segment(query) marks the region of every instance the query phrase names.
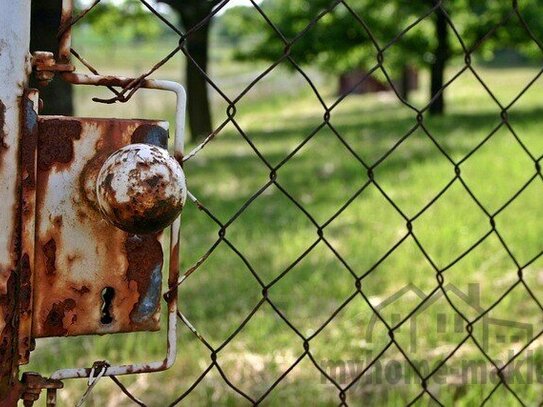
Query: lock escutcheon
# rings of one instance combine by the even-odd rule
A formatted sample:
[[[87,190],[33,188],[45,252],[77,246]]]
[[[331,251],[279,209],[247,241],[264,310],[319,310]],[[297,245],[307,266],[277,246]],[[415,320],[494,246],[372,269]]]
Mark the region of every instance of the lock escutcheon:
[[[123,148],[130,150],[135,146],[154,143],[165,159],[152,172],[150,168],[142,174],[161,173],[165,171],[164,162],[171,163],[172,158],[167,155],[168,126],[166,122],[143,120],[80,118],[53,116],[39,116],[38,123],[37,173],[35,183],[36,201],[35,266],[33,283],[34,302],[32,330],[34,337],[64,336],[157,330],[159,326],[164,246],[161,232],[140,235],[126,232],[104,219],[96,193],[97,179],[107,159]],[[176,192],[184,197],[186,189],[178,188]],[[142,175],[140,179],[144,181],[149,177]]]

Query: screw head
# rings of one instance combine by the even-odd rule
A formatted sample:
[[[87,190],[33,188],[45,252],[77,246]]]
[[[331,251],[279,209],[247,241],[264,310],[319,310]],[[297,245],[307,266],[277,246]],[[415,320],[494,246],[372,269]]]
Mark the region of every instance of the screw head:
[[[104,218],[117,227],[127,232],[135,234],[155,233],[167,227],[179,216],[185,203],[187,191],[184,173],[179,163],[164,149],[153,145],[143,144],[131,144],[116,151],[105,161],[100,170],[97,178],[96,193],[98,205]]]

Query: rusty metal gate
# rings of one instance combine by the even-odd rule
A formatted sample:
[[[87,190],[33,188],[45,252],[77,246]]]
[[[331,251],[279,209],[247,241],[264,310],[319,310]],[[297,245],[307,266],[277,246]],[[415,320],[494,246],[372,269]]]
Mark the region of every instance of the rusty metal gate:
[[[507,12],[474,42],[464,42],[444,0],[427,2],[412,23],[399,29],[386,44],[376,39],[363,14],[347,0],[323,1],[319,14],[308,16],[294,37],[284,36],[258,0],[247,2],[282,46],[281,56],[230,98],[190,53],[186,43],[230,2],[217,0],[200,22],[184,33],[164,17],[151,2],[139,0],[158,19],[178,36],[178,44],[161,60],[136,78],[102,75],[71,45],[72,29],[101,4],[95,0],[75,14],[72,0],[63,0],[58,54],[39,52],[29,56],[30,0],[0,0],[0,188],[3,193],[0,287],[0,406],[15,406],[20,399],[29,407],[44,393],[48,407],[57,405],[57,396],[68,379],[87,379],[87,385],[78,405],[82,405],[102,378],[108,376],[130,402],[146,406],[145,394],[135,394],[117,376],[162,372],[184,362],[185,356],[178,337],[188,331],[205,347],[208,359],[190,385],[165,398],[160,405],[176,405],[187,400],[203,380],[212,376],[236,396],[223,404],[265,404],[276,387],[288,386],[290,373],[306,362],[330,388],[336,405],[359,405],[367,399],[362,385],[389,349],[396,349],[412,371],[417,390],[407,403],[448,404],[442,399],[444,390],[430,384],[468,341],[491,368],[494,382],[475,404],[485,404],[502,390],[522,405],[531,405],[513,383],[509,370],[529,347],[539,346],[543,331],[537,326],[505,361],[497,362],[475,333],[479,324],[486,323],[489,313],[518,289],[536,305],[540,319],[543,314],[540,293],[523,273],[543,255],[541,243],[529,259],[519,260],[501,232],[509,226],[495,219],[532,186],[543,182],[540,153],[530,150],[509,120],[509,112],[543,73],[543,69],[506,105],[496,98],[472,62],[472,56],[498,29],[514,20],[541,52],[543,45],[530,28],[520,1],[508,2]],[[301,75],[322,108],[322,118],[276,163],[266,158],[237,118],[237,108],[254,87],[279,65],[285,63]],[[187,279],[213,257],[220,246],[237,257],[260,291],[255,304],[220,344],[210,340],[185,314],[177,296]],[[290,53],[307,32],[339,8],[352,17],[352,24],[366,33],[373,47],[374,65],[331,103],[326,101],[314,80]],[[264,196],[274,188],[313,228],[310,244],[271,279],[265,280],[228,233],[255,201]],[[248,148],[268,174],[265,182],[225,219],[190,192],[191,171],[184,179],[183,165],[209,146],[228,125],[240,135],[238,142]],[[413,27],[430,18],[440,19],[460,46],[464,63],[423,107],[417,107],[405,98],[387,71],[387,51],[408,36]],[[283,168],[323,129],[330,131],[360,167],[359,188],[325,220],[306,209],[304,201],[290,192],[281,176]],[[140,89],[171,92],[176,96],[175,128],[160,120],[81,118],[40,115],[39,91],[27,86],[31,70],[44,85],[55,76],[73,84],[106,87],[112,92],[111,98],[94,99],[102,103],[128,102]],[[36,342],[48,337],[159,331],[162,317],[165,351],[162,359],[114,365],[102,359],[89,366],[64,366],[61,359],[51,376],[20,370],[30,359]],[[411,125],[373,161],[365,160],[334,125],[334,116],[344,100],[379,72],[400,103],[410,112]],[[337,308],[322,310],[322,324],[310,331],[301,330],[282,309],[273,289],[319,246],[324,248],[351,277],[352,286],[346,298],[338,298]],[[224,373],[221,354],[264,307],[269,309],[291,334],[297,352],[270,382],[260,383],[259,391],[251,392]],[[465,73],[471,73],[494,103],[497,125],[461,158],[451,156],[427,122],[428,113],[439,97]],[[357,198],[374,190],[405,224],[398,240],[365,269],[357,269],[338,251],[328,233],[329,227]],[[414,214],[404,211],[380,180],[378,173],[382,163],[418,131],[451,166],[446,185]],[[463,177],[463,165],[501,129],[508,129],[530,164],[531,176],[497,208],[487,208]],[[387,337],[382,346],[351,378],[337,377],[336,367],[315,357],[315,341],[346,307],[360,299],[376,324],[381,324]],[[446,264],[435,261],[417,234],[417,220],[453,188],[460,188],[488,225],[479,239],[462,248]],[[477,308],[475,317],[456,305],[450,298],[455,289],[447,280],[447,271],[491,238],[497,239],[504,254],[514,265],[513,278],[504,292],[489,305]],[[407,314],[390,322],[380,310],[389,303],[376,304],[365,286],[367,279],[408,240],[431,266],[434,286],[427,294],[412,286],[405,286],[421,299]],[[182,54],[226,105],[225,118],[204,140],[185,153],[185,90],[181,84],[148,78],[161,73],[161,68],[177,54]],[[454,310],[458,341],[433,367],[422,369],[398,338],[398,330],[440,298]],[[206,251],[181,273],[179,269],[183,250],[180,215],[185,199],[198,210],[190,215],[207,218],[216,234]],[[76,71],[73,59],[90,71],[87,75]]]

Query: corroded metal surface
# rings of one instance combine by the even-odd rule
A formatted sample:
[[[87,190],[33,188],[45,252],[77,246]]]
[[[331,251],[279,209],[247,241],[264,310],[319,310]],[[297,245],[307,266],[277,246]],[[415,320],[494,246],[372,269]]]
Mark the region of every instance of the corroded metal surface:
[[[119,228],[131,233],[152,233],[165,229],[178,217],[183,207],[186,197],[186,187],[184,174],[178,162],[170,156],[167,150],[148,144],[132,144],[121,149],[112,154],[105,162],[98,176],[97,185],[97,196],[100,209],[106,219]]]
[[[147,79],[148,74],[135,78],[124,78],[116,76],[101,76],[85,61],[74,52],[77,58],[95,74],[91,75],[76,74],[65,68],[70,67],[71,41],[71,25],[88,13],[101,0],[96,0],[76,17],[72,17],[73,0],[63,0],[61,23],[59,31],[59,62],[54,64],[63,69],[52,69],[61,72],[64,80],[74,84],[101,86],[106,86],[116,94],[115,98],[103,100],[96,98],[92,100],[108,103],[129,100],[139,88],[158,89],[174,93],[176,97],[176,124],[174,142],[174,156],[180,165],[184,160],[184,138],[186,99],[185,89],[178,83],[170,81]],[[166,301],[168,310],[167,356],[162,360],[143,363],[108,366],[103,373],[104,376],[118,375],[162,371],[172,366],[176,359],[177,319],[177,292],[179,273],[179,261],[180,217],[177,217],[171,226],[170,241],[170,264],[168,278],[168,290],[164,297]],[[56,370],[50,378],[61,379],[92,376],[92,368],[69,368]],[[132,138],[132,143],[141,142],[150,142],[150,140],[142,140],[141,135],[149,134],[141,125]],[[91,199],[96,196],[88,193],[92,188],[91,184],[83,184],[83,193]],[[123,87],[120,92],[113,87]],[[48,72],[49,67],[44,67],[44,72]]]
[[[21,398],[24,402],[24,406],[33,406],[34,404],[40,397],[42,390],[47,389],[47,407],[57,405],[49,402],[50,395],[55,395],[57,390],[63,388],[63,383],[57,380],[46,379],[37,373],[33,372],[25,372],[22,376],[22,382],[24,386],[24,391]]]
[[[8,0],[0,0],[0,64],[0,187],[2,202],[2,211],[0,211],[0,379],[0,406],[15,406],[21,390],[17,375],[17,366],[19,364],[18,339],[19,309],[18,293],[20,281],[20,262],[21,258],[20,229],[21,216],[20,197],[20,171],[19,166],[21,123],[21,102],[28,75],[28,49],[30,33],[30,0],[23,0],[15,2]]]
[[[35,211],[37,146],[38,132],[38,111],[39,95],[37,90],[31,88],[24,93],[22,100],[22,127],[20,147],[21,166],[20,164],[21,178],[21,252],[19,297],[20,303],[19,339],[19,357],[20,363],[28,363],[30,351],[33,347],[31,336],[32,310],[32,279],[34,264]]]
[[[38,81],[40,86],[47,86],[53,79],[56,72],[71,72],[75,70],[74,66],[70,64],[57,64],[53,52],[43,51],[35,51],[32,56],[32,64],[36,78]]]
[[[60,62],[66,62],[70,60],[71,38],[71,26],[73,19],[73,0],[62,0],[62,7],[60,23],[59,32],[59,58]]]
[[[167,123],[151,121],[107,119],[79,119],[52,116],[39,118],[39,149],[38,153],[35,288],[33,331],[35,337],[122,332],[158,329],[163,251],[159,233],[139,236],[126,233],[104,220],[98,209],[95,190],[97,176],[104,162],[114,151],[136,141],[154,143],[166,148],[167,142]]]

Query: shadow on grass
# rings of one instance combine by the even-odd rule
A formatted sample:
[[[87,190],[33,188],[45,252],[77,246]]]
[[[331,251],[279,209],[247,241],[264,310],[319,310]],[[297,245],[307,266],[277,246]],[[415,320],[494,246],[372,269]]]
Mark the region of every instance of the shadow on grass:
[[[266,284],[272,281],[317,239],[317,229],[302,211],[289,201],[283,193],[272,186],[251,203],[226,231],[226,236]],[[332,132],[328,130],[319,132],[290,160],[277,171],[277,182],[321,224],[329,218],[368,181],[367,171],[347,150]],[[208,147],[203,164],[190,163],[187,168],[191,191],[224,223],[233,217],[255,192],[268,181],[269,169],[251,152],[242,154],[231,152],[233,144],[246,144],[237,134],[226,133],[221,135]],[[186,298],[189,310],[217,340],[233,330],[249,312],[260,297],[261,289],[243,262],[226,247],[220,254],[212,254],[198,273],[212,273],[186,285]],[[277,297],[281,308],[288,315],[295,315],[303,326],[306,321],[321,322],[322,313],[330,312],[354,290],[354,280],[336,258],[325,248],[315,258],[298,263],[285,277],[293,288]],[[402,230],[404,223],[374,187],[370,187],[352,203],[354,208],[347,221],[330,225],[331,235],[344,253],[355,253],[353,264],[358,275],[365,271],[399,239],[397,230]],[[396,181],[404,171],[411,180],[410,171],[427,176],[402,199],[408,203],[419,195],[428,194],[426,187],[433,182],[444,184],[454,177],[454,167],[423,133],[413,133],[397,150],[377,166],[376,181],[398,186],[393,191],[409,187]],[[373,113],[341,112],[332,115],[332,123],[356,153],[377,159],[398,142],[406,130],[417,124],[414,117],[389,106],[376,108]],[[424,123],[440,144],[452,157],[464,157],[502,120],[497,113],[456,114],[425,118]],[[246,134],[270,163],[279,163],[291,150],[278,151],[276,143],[294,147],[314,130],[316,123],[303,125],[303,120],[298,120],[296,126],[290,122],[279,129],[268,131],[248,130]],[[193,212],[183,220],[186,236],[200,236],[187,239],[186,248],[194,260],[205,252],[216,239],[219,228],[211,223],[196,220],[206,215]],[[512,123],[538,124],[543,122],[543,108],[524,111],[518,111],[511,115]],[[368,283],[367,289],[382,292],[392,282],[390,276]],[[220,193],[219,183],[233,184],[240,192]],[[359,253],[362,247],[377,254],[360,257]],[[232,270],[244,269],[233,277]],[[330,279],[331,269],[338,278]],[[498,156],[506,157],[506,151],[500,151]],[[360,231],[357,237],[347,231]],[[402,267],[410,268],[408,259]],[[346,237],[351,238],[350,242],[341,241]],[[202,300],[213,296],[214,301]],[[397,110],[398,117],[391,120]],[[417,139],[413,145],[409,139]]]
[[[337,178],[344,185],[362,185],[368,180],[366,168],[344,147],[334,133],[325,126],[283,166],[277,171],[277,182],[281,184],[286,181],[289,185],[288,192],[296,195],[296,191],[305,184],[313,185],[329,178]],[[370,157],[374,160],[364,160],[367,166],[372,166],[400,141],[405,134],[416,125],[415,117],[400,117],[390,121],[390,115],[394,113],[390,108],[379,108],[378,113],[386,112],[387,116],[378,118],[362,117],[356,112],[333,115],[331,120],[340,135],[360,158]],[[474,114],[451,114],[440,117],[427,117],[423,123],[441,147],[452,157],[463,157],[473,150],[502,120],[497,112]],[[234,173],[240,177],[240,183],[245,182],[252,185],[251,178],[256,174],[261,175],[260,179],[267,178],[269,171],[265,164],[252,153],[241,155],[220,151],[222,141],[247,144],[238,134],[227,133],[219,136],[215,141],[217,153],[206,155],[205,164],[192,169],[192,163],[188,164],[189,176],[192,171],[200,179],[212,180],[222,173]],[[281,162],[294,148],[286,148],[280,152],[268,148],[270,143],[281,143],[287,146],[298,146],[319,125],[294,125],[290,124],[273,131],[247,131],[248,136],[272,167]],[[392,154],[376,166],[380,175],[385,177],[407,167],[441,160],[444,156],[427,136],[423,136],[424,142],[405,154]],[[543,108],[526,111],[518,111],[510,115],[510,121],[514,128],[516,123],[529,123],[535,126],[543,122]],[[227,214],[234,214],[249,196],[231,196],[218,196],[219,211],[227,218]],[[321,207],[337,204],[335,191],[329,191],[319,199]],[[320,171],[326,164],[335,161],[341,161],[333,171]],[[346,125],[341,123],[355,117],[359,122]],[[196,191],[201,190],[201,182],[190,185]],[[213,194],[204,193],[200,195],[214,199]],[[309,145],[319,143],[307,153]],[[401,144],[397,149],[403,149]]]

